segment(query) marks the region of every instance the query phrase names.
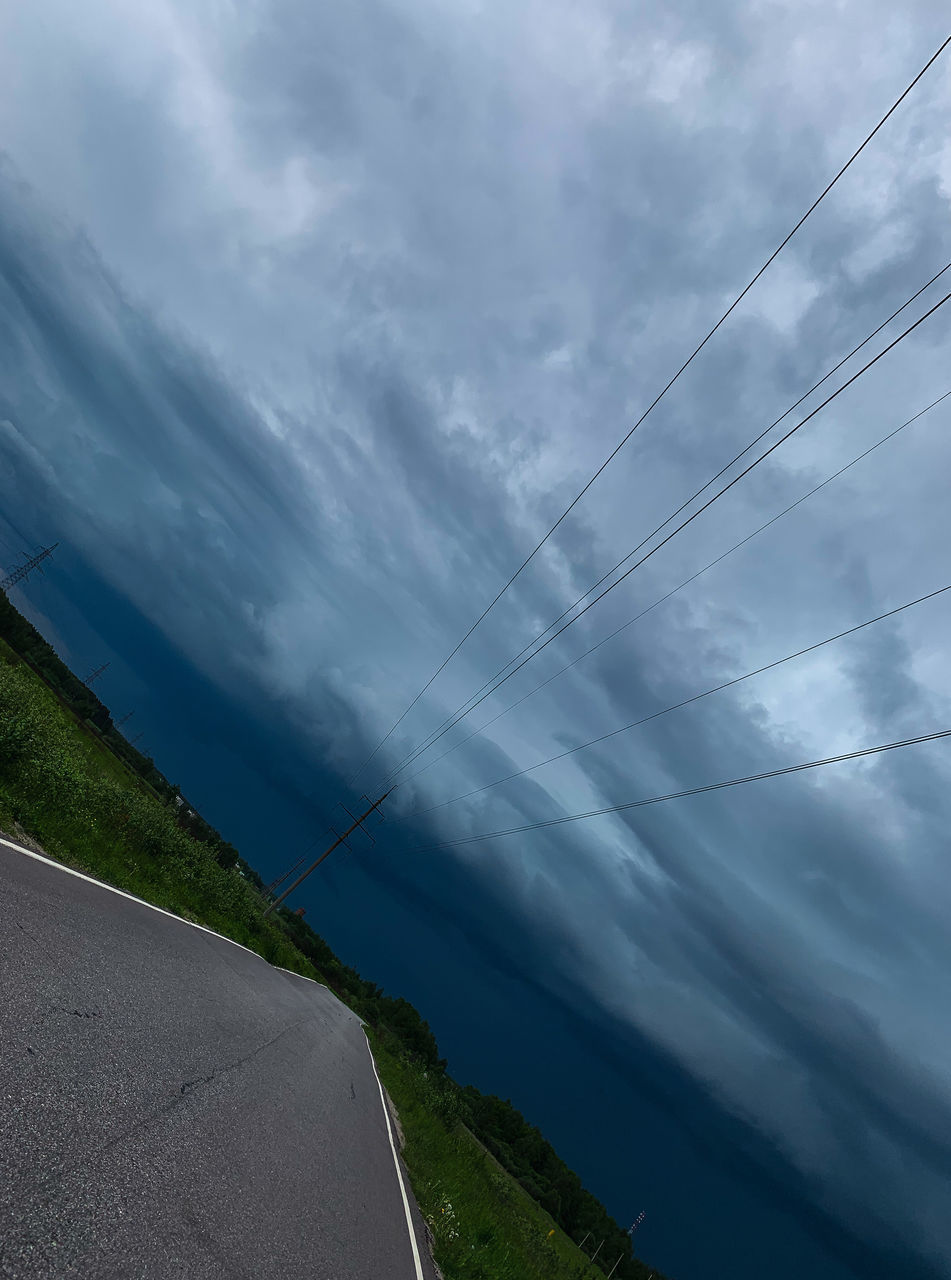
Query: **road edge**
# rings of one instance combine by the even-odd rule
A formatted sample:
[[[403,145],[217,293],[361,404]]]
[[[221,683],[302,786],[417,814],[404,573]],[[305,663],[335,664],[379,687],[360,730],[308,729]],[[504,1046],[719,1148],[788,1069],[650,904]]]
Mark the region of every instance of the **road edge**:
[[[35,860],[136,903],[189,927],[197,929],[229,943],[260,959],[266,964],[270,963],[256,951],[217,931],[197,923],[99,879],[79,871],[56,859],[29,849],[0,834],[0,845]],[[302,977],[307,975],[294,975]]]
[[[403,1205],[407,1228],[410,1239],[417,1280],[425,1280],[410,1206],[397,1147],[394,1137],[387,1099],[382,1086],[366,1031],[362,1027],[372,1068],[378,1087],[385,1120],[387,1133],[392,1153]]]
[[[69,866],[55,859],[27,848],[0,835],[0,846],[51,867],[145,907],[183,925],[199,930],[239,948],[258,959],[272,969],[309,982],[329,990],[325,985],[312,978],[277,965],[273,965],[257,952],[210,928],[189,920],[157,905]],[[425,1280],[416,1232],[387,1101],[365,1029],[361,1025],[373,1073],[379,1090],[390,1148],[393,1158],[410,1241],[417,1280]],[[358,1017],[348,1006],[344,1005],[353,1016]]]

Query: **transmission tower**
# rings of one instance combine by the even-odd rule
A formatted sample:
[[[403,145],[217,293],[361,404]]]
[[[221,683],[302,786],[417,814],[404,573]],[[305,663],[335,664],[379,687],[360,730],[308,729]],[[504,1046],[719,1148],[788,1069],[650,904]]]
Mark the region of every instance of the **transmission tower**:
[[[144,735],[144,731],[138,734],[133,738],[129,740],[129,745],[134,746],[141,740]]]
[[[102,674],[108,667],[111,663],[107,662],[97,667],[88,675],[84,681],[84,684],[88,687],[92,685]]]
[[[130,720],[135,713],[134,708],[122,716],[119,720],[115,722],[115,728],[120,728]]]
[[[28,577],[31,572],[39,567],[44,560],[51,556],[58,545],[58,542],[42,549],[10,572],[0,580],[0,589],[5,590]]]

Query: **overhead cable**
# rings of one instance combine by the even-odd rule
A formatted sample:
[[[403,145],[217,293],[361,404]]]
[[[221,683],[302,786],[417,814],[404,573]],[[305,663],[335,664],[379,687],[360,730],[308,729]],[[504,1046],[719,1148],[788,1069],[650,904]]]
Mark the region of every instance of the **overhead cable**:
[[[497,690],[562,634],[711,506],[742,480],[819,413],[951,299],[951,293],[948,293],[818,405],[798,423],[787,431],[758,457],[699,507],[632,565],[618,578],[607,586],[576,614],[563,624],[538,647],[525,657],[463,713],[443,729],[428,745],[432,745],[455,725]],[[420,752],[418,751],[409,756],[401,765],[387,776],[387,782],[407,767]]]
[[[630,618],[482,724],[403,780],[404,784],[416,778],[460,748],[578,664],[695,581],[830,484],[951,396],[951,389],[886,434],[797,499],[688,577]]]
[[[684,699],[547,758],[461,795],[407,815],[397,821],[419,817],[489,790],[559,761],[679,710],[820,649],[940,596],[951,590],[951,583],[937,589],[828,637]]]
[[[814,769],[951,737],[951,729],[944,729],[921,735],[815,760],[628,802],[484,833],[442,841],[429,845],[410,848],[407,853],[427,852],[446,847],[475,843],[627,811],[782,776]]]
[[[911,81],[824,188],[725,311],[620,441],[578,492],[566,508],[472,624],[452,650],[433,673],[350,779],[351,784],[360,775],[410,711],[415,707],[426,692],[558,528],[572,510],[623,448],[634,433],[674,385],[827,195],[860,155],[951,42],[950,34]]]
[[[951,261],[943,267],[874,329],[846,355],[842,357],[816,382],[767,427],[755,437],[714,475],[703,484],[660,524],[653,529],[629,552],[550,623],[535,635],[526,645],[403,757],[416,756],[432,744],[443,728],[459,721],[455,719],[470,707],[480,695],[575,609],[579,605],[631,559],[708,489],[720,479],[753,448],[780,424],[844,365],[951,268]]]

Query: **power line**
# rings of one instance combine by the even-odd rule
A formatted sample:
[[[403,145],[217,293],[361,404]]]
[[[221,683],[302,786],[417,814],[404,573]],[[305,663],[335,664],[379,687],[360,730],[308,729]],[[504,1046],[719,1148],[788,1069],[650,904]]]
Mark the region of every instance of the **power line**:
[[[822,201],[863,151],[951,42],[950,34],[903,91],[870,132],[817,197],[672,377],[576,495],[568,506],[462,637],[455,647],[434,672],[351,778],[350,785],[360,775],[405,717],[415,706],[485,618],[546,543],[585,494],[619,453],[634,433],[673,386]]]
[[[317,845],[318,842],[316,838],[306,847],[304,851],[290,869],[266,886],[264,895],[269,896],[295,872],[304,863],[307,853]]]
[[[724,789],[866,757],[910,746],[951,737],[951,728],[920,735],[816,760],[629,802],[485,833],[443,841],[431,845],[414,847],[407,852],[426,852],[441,848],[478,842],[608,815]]]
[[[754,438],[724,466],[693,493],[670,515],[652,530],[628,553],[549,624],[534,636],[515,656],[507,661],[499,670],[413,748],[406,756],[422,752],[432,743],[443,728],[448,726],[482,693],[575,609],[580,604],[684,511],[713,484],[720,479],[739,461],[809,397],[951,268],[950,262],[944,266],[849,352],[844,356],[777,418]]]
[[[713,568],[867,457],[923,416],[951,396],[951,389],[885,435],[800,497],[671,589],[573,659],[439,755],[403,780],[404,784],[416,778],[488,728],[562,675]]]
[[[951,590],[950,583],[944,586],[808,646],[735,677],[599,736],[461,795],[397,819],[403,821],[426,814],[481,793],[575,754],[711,696],[852,635],[914,607],[938,597]]]
[[[0,518],[6,526],[10,528],[23,545],[29,545],[34,541],[23,532],[13,520],[9,514],[5,512],[0,514]],[[5,539],[8,545],[12,545]]]
[[[464,713],[440,731],[428,745],[432,745],[450,729],[485,700],[628,577],[738,483],[904,339],[951,299],[950,292],[897,337],[817,406],[797,424],[786,432],[757,458],[718,491],[595,597],[582,609],[516,665],[489,690],[481,695]],[[387,782],[404,769],[423,749],[418,749],[386,777]]]

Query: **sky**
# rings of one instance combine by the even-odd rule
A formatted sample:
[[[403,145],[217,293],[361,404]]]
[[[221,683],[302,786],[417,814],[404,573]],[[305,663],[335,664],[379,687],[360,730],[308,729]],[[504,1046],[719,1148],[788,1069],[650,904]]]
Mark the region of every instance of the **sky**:
[[[929,2],[568,3],[384,0],[318,7],[295,0],[38,2],[0,8],[0,554],[60,541],[52,566],[12,596],[81,675],[109,660],[96,690],[196,805],[266,878],[278,875],[393,768],[512,657],[949,262],[951,53],[936,63],[359,775],[351,777],[524,559],[947,34],[945,7]],[[731,548],[949,391],[950,306],[934,315],[400,775],[375,841],[323,866],[296,899],[346,962],[422,1009],[458,1078],[514,1100],[622,1222],[646,1209],[637,1249],[676,1280],[947,1276],[951,1267],[951,1120],[949,747],[941,742],[731,790],[472,844],[439,843],[951,728],[948,595],[510,782],[461,796],[949,584],[951,401],[937,405],[736,550]],[[949,271],[826,384],[826,395],[949,292]],[[566,673],[559,669],[643,613]]]

